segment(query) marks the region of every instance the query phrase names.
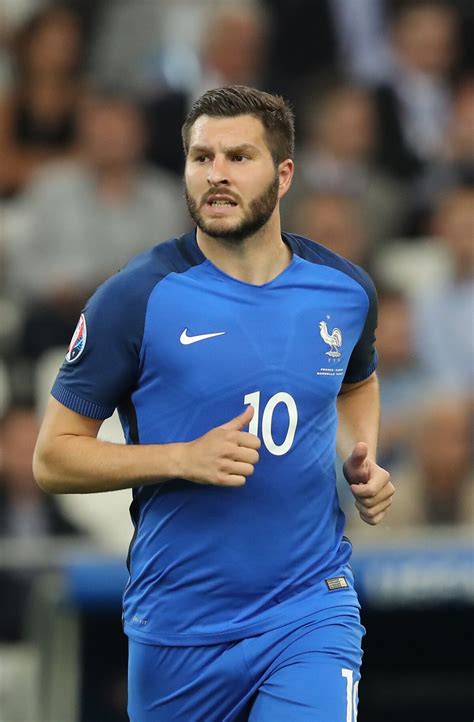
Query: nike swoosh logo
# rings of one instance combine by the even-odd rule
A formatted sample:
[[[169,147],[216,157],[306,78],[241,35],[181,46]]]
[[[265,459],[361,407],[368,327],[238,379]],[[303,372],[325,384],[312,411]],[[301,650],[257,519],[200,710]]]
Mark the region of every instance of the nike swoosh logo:
[[[227,332],[217,332],[213,333],[190,336],[188,334],[188,330],[189,329],[185,328],[180,337],[180,342],[184,345],[188,345],[211,338],[225,334]]]

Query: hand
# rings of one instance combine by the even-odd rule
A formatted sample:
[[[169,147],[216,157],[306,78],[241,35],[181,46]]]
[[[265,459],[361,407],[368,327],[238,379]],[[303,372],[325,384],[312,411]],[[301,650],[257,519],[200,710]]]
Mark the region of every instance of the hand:
[[[358,442],[343,466],[343,470],[345,477],[349,483],[352,493],[356,500],[355,505],[359,512],[361,519],[371,525],[376,525],[382,520],[392,503],[392,499],[395,489],[390,480],[390,473],[376,464],[368,455],[368,446],[363,442]]]
[[[261,444],[260,439],[252,433],[241,431],[252,419],[254,412],[253,406],[248,406],[243,413],[224,424],[211,430],[201,437],[183,445],[183,456],[182,460],[184,468],[182,477],[196,483],[226,486],[241,486],[245,484],[247,477],[253,474],[255,465],[259,459],[258,450]]]

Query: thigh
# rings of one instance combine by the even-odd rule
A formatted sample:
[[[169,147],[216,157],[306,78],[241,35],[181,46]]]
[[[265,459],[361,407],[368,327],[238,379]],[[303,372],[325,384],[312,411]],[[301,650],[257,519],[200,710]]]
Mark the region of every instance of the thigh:
[[[171,647],[143,644],[129,639],[128,712],[131,722],[221,722],[225,719],[239,722],[242,718],[239,712],[248,693],[249,677],[247,668],[238,644],[230,644],[196,647]]]
[[[365,630],[354,616],[335,619],[323,625],[310,626],[280,653],[258,691],[249,716],[249,722],[334,722],[355,722],[357,717],[357,690],[360,677],[361,652],[361,641]]]

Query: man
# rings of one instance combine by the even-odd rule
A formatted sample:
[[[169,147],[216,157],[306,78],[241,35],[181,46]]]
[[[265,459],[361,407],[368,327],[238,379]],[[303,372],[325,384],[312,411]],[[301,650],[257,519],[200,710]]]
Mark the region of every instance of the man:
[[[343,536],[343,517],[337,498],[334,467],[337,417],[339,413],[339,452],[346,458],[345,471],[362,518],[373,525],[382,519],[394,493],[388,474],[374,462],[379,412],[373,341],[376,313],[374,288],[364,272],[310,240],[280,232],[279,201],[290,186],[293,173],[294,117],[282,99],[241,85],[207,91],[193,106],[183,127],[187,203],[198,230],[143,253],[99,289],[85,308],[53,390],[36,449],[34,468],[38,483],[50,493],[91,492],[133,487],[132,513],[136,531],[129,555],[130,578],[124,597],[124,627],[130,639],[129,676],[129,715],[133,722],[179,721],[184,722],[343,722],[354,721],[363,632],[349,562],[351,546]],[[128,444],[122,447],[96,441],[99,425],[118,406]]]
[[[393,59],[389,78],[375,89],[374,98],[376,103],[379,127],[376,159],[381,168],[401,182],[416,180],[424,171],[428,163],[435,161],[444,152],[444,141],[452,109],[450,78],[455,70],[461,42],[460,31],[465,22],[466,12],[461,19],[459,3],[440,0],[404,0],[394,4],[390,32],[390,53]]]

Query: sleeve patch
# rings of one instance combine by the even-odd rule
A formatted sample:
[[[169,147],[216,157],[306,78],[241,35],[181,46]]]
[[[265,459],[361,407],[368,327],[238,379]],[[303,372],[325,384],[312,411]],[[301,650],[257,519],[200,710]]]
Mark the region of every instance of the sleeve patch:
[[[82,313],[72,337],[65,359],[68,363],[74,363],[80,358],[85,348],[87,337],[87,328],[85,315]]]

